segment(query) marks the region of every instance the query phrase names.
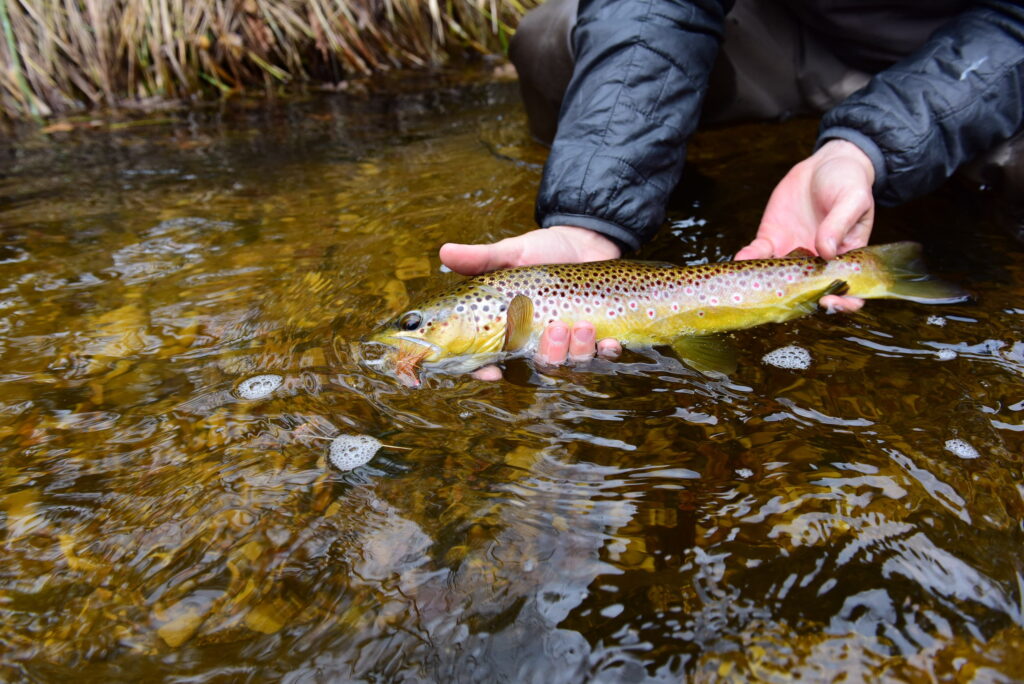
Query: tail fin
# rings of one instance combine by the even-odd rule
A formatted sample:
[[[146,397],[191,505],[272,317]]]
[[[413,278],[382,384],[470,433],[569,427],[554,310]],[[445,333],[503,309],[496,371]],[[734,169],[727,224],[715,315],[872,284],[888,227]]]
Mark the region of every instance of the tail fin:
[[[921,245],[915,242],[905,241],[868,247],[864,250],[873,254],[879,261],[883,270],[893,279],[887,290],[887,297],[929,304],[944,304],[961,302],[970,299],[970,295],[959,286],[934,278],[926,272],[921,254]]]

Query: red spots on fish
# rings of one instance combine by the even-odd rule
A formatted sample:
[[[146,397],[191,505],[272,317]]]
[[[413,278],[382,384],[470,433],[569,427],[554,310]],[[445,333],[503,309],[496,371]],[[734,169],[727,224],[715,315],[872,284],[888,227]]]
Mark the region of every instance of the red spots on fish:
[[[778,290],[776,290],[776,296],[780,298],[784,296],[784,291],[780,289]]]
[[[716,297],[711,297],[709,300],[709,304],[712,306],[717,306],[719,303],[719,299]]]
[[[655,317],[656,313],[655,309],[651,308],[650,307],[647,311],[647,313],[648,317],[653,319]]]
[[[742,297],[739,293],[734,293],[732,296],[732,301],[735,303],[739,303],[742,301]]]
[[[680,307],[678,303],[673,303],[671,306],[671,307],[674,312],[678,312]]]

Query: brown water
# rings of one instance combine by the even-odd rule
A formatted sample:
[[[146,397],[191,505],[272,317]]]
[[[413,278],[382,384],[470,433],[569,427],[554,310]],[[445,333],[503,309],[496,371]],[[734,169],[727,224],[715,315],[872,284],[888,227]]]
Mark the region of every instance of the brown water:
[[[0,205],[0,679],[45,681],[568,681],[863,679],[1007,681],[1024,678],[1023,655],[1024,255],[976,198],[953,189],[879,217],[875,240],[923,240],[932,270],[971,289],[977,303],[931,308],[903,302],[871,302],[859,315],[812,317],[737,333],[741,367],[728,381],[710,381],[665,355],[538,374],[528,362],[514,362],[499,384],[437,376],[411,391],[359,364],[352,342],[410,300],[455,276],[439,274],[436,248],[446,240],[487,240],[528,230],[544,151],[528,143],[513,86],[507,84],[183,113],[135,125],[30,135],[6,146]],[[808,149],[813,121],[705,132],[692,147],[695,174],[648,257],[682,263],[721,260],[748,241],[773,182]],[[388,444],[367,465],[342,473],[325,458],[332,437],[370,434]],[[764,354],[792,344],[810,352],[810,368],[790,371],[764,362]],[[237,383],[268,372],[283,377],[283,385],[264,399],[240,399]]]

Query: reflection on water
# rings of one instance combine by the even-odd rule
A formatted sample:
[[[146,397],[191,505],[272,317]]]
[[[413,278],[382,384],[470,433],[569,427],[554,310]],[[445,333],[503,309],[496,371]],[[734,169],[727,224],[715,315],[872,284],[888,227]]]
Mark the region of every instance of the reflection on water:
[[[729,380],[713,382],[660,353],[539,374],[527,361],[513,362],[501,384],[440,376],[411,391],[360,363],[355,343],[369,329],[442,281],[435,250],[445,240],[491,240],[528,229],[544,152],[528,143],[512,86],[491,86],[179,115],[154,125],[26,138],[13,145],[0,184],[0,638],[2,679],[353,680],[532,681],[839,678],[1006,680],[1024,678],[1022,597],[1024,373],[1021,251],[970,199],[950,192],[880,216],[876,240],[922,239],[934,270],[970,288],[977,303],[939,308],[871,301],[862,315],[816,317],[736,333],[742,366]],[[774,179],[801,155],[813,122],[708,131],[693,144],[695,174],[648,257],[683,263],[721,260],[747,240]],[[360,434],[373,438],[370,462],[345,472],[330,465],[331,444]],[[801,363],[772,363],[781,350]]]

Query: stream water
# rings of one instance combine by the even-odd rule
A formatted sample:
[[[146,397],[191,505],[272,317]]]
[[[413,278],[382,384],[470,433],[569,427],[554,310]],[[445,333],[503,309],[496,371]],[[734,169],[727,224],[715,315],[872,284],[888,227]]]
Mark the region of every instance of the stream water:
[[[15,681],[567,681],[789,680],[1010,681],[1024,679],[1024,479],[1024,252],[979,195],[951,187],[897,210],[881,210],[873,241],[919,240],[934,272],[971,290],[975,302],[941,307],[873,300],[857,315],[818,315],[735,333],[741,367],[729,380],[709,380],[664,353],[539,373],[528,361],[513,361],[500,383],[437,375],[415,391],[358,363],[357,339],[420,295],[458,278],[441,272],[436,249],[445,241],[486,241],[528,230],[545,151],[529,141],[513,84],[431,85],[389,92],[169,113],[153,119],[26,134],[4,143],[0,181],[0,679]],[[810,149],[816,123],[799,120],[782,124],[735,126],[701,133],[691,147],[687,191],[675,199],[667,227],[641,257],[683,264],[723,260],[748,241],[775,181]],[[328,446],[339,435],[369,435],[385,444],[367,464],[345,472],[330,465]],[[282,380],[265,396],[240,394],[239,383],[263,374]],[[794,346],[807,368],[773,366],[771,352]]]

